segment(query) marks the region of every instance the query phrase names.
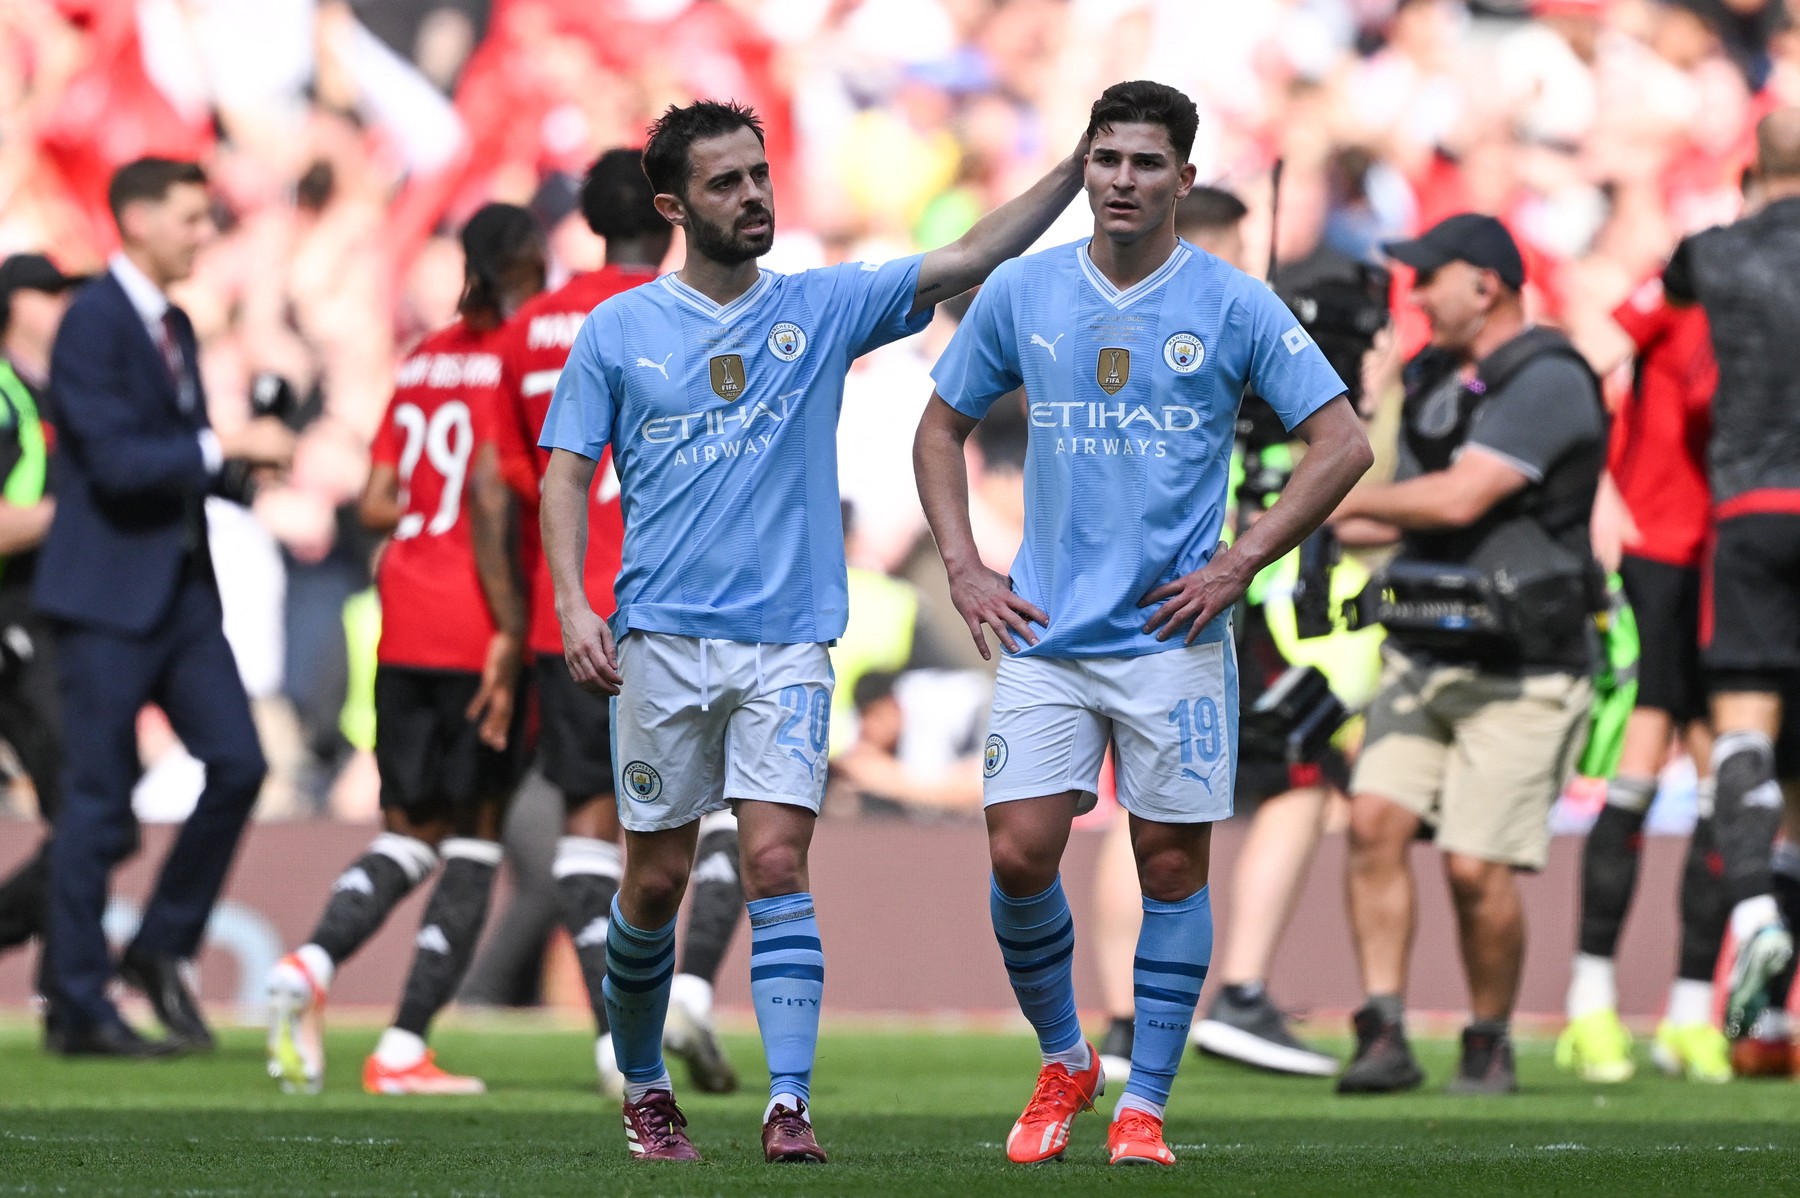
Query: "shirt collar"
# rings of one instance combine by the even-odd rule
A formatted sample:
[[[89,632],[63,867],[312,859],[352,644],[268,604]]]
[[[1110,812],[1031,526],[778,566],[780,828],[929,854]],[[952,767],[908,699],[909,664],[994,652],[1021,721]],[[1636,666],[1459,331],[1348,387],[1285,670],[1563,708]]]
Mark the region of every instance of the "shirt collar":
[[[134,263],[124,253],[115,253],[109,260],[109,269],[126,294],[132,305],[147,326],[159,326],[170,307],[170,301],[161,289]]]

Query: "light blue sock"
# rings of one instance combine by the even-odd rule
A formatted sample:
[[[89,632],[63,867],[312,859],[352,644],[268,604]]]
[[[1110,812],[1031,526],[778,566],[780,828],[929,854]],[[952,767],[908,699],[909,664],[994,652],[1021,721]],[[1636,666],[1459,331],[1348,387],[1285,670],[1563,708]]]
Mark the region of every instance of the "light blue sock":
[[[627,1097],[636,1102],[646,1090],[666,1081],[667,1072],[662,1053],[662,1038],[674,968],[675,920],[654,931],[641,930],[626,921],[614,896],[606,944],[606,973],[602,988],[619,1069],[627,1081]]]
[[[1072,981],[1073,919],[1059,878],[1039,895],[1015,899],[1002,893],[996,881],[991,881],[990,912],[999,946],[1020,1008],[1036,1031],[1044,1057],[1067,1053],[1083,1044]]]
[[[802,892],[747,902],[751,932],[750,985],[770,1076],[770,1098],[790,1093],[804,1101],[810,1100],[810,1081],[816,1053],[824,977],[823,953],[811,893]]]
[[[1143,917],[1134,963],[1135,1027],[1130,1076],[1124,1094],[1135,1095],[1158,1105],[1165,1105],[1187,1042],[1190,1027],[1207,971],[1213,944],[1213,924],[1208,887],[1203,887],[1187,899],[1172,903],[1143,898]]]

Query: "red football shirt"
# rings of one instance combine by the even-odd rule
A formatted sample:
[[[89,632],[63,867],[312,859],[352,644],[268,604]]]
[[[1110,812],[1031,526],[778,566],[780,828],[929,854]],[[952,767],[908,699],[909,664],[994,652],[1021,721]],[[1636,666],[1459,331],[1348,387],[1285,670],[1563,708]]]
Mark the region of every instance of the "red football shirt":
[[[1674,306],[1665,301],[1660,280],[1652,278],[1615,310],[1612,316],[1637,346],[1638,356],[1632,392],[1613,420],[1607,465],[1642,537],[1640,543],[1626,547],[1629,553],[1677,566],[1699,566],[1709,528],[1711,499],[1706,470],[1706,454],[1710,431],[1710,405],[1718,377],[1707,318],[1700,306]]]
[[[500,365],[494,349],[497,332],[477,333],[460,321],[423,339],[399,364],[393,397],[371,449],[372,461],[397,468],[404,514],[381,558],[376,580],[384,619],[377,660],[395,666],[480,672],[495,628],[477,572],[465,495],[477,441],[490,435]]]
[[[563,648],[550,573],[539,535],[538,503],[550,453],[537,445],[556,383],[586,315],[606,298],[656,278],[656,271],[609,267],[573,278],[559,289],[537,296],[520,309],[502,332],[498,348],[501,364],[495,437],[505,475],[525,504],[522,541],[529,597],[528,646],[533,653],[561,655]],[[597,471],[590,497],[585,586],[590,603],[600,616],[610,616],[615,608],[614,586],[621,562],[623,531],[618,484],[609,452]]]

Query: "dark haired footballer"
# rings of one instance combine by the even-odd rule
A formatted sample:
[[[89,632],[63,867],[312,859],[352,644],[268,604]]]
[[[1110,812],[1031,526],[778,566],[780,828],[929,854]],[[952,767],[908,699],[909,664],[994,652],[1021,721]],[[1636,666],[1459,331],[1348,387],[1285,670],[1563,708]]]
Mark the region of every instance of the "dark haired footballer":
[[[1024,195],[997,209],[949,247],[883,264],[854,263],[782,276],[758,267],[775,239],[775,197],[758,118],[742,105],[702,102],[669,110],[651,128],[643,159],[660,214],[687,235],[682,270],[605,301],[586,320],[557,385],[540,443],[552,452],[542,500],[543,533],[570,672],[578,684],[617,696],[613,724],[627,862],[610,923],[604,991],[619,1066],[625,1077],[624,1129],[636,1159],[698,1160],[660,1052],[672,981],[675,921],[704,815],[735,807],[751,930],[751,987],[772,1080],[762,1142],[768,1161],[824,1162],[810,1119],[811,1082],[825,969],[806,855],[822,799],[833,680],[826,645],[845,630],[847,586],[837,483],[836,426],[846,373],[855,357],[923,328],[934,304],[978,284],[1001,262],[1025,249],[1077,193],[1082,154],[1074,153]],[[615,615],[603,622],[581,586],[590,489],[599,462],[610,449],[620,479],[625,533]]]

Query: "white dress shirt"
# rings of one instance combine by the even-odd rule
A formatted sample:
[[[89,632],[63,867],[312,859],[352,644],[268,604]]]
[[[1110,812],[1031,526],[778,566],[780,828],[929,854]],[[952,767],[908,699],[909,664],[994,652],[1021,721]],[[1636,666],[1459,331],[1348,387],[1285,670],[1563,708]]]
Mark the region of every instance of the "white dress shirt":
[[[123,253],[115,253],[109,260],[108,267],[142,320],[153,343],[161,346],[169,335],[164,320],[172,304],[162,289]],[[206,469],[209,474],[217,474],[223,463],[222,447],[216,434],[211,429],[203,429],[197,435]],[[181,382],[183,405],[193,403],[186,384]]]

